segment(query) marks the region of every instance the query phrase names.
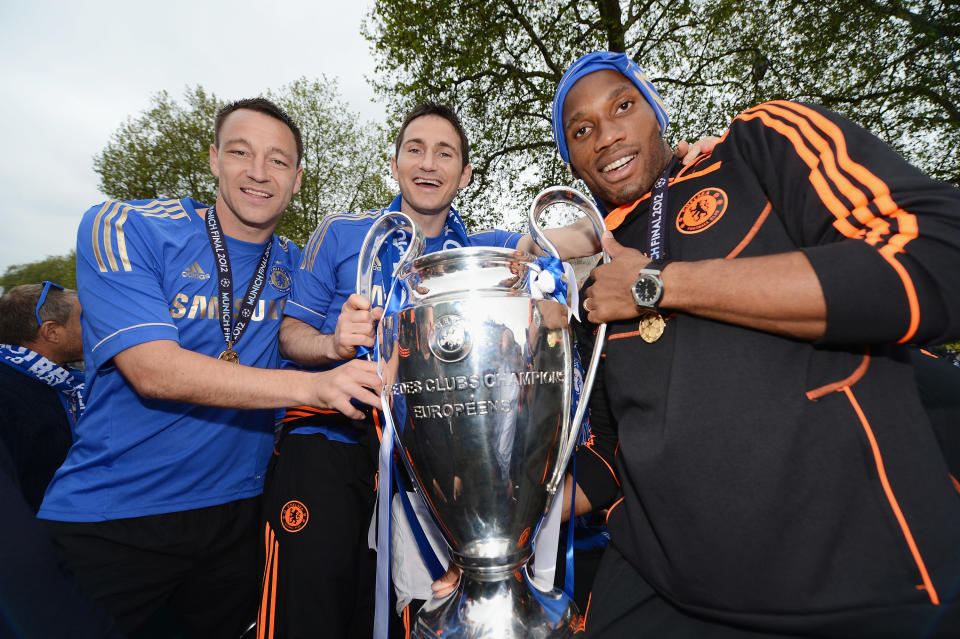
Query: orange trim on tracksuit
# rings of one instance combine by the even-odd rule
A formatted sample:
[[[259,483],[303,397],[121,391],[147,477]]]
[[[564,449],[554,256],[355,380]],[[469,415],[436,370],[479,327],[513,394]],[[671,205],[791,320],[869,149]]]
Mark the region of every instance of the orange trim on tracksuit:
[[[320,414],[337,414],[339,411],[327,409],[320,409],[304,405],[287,408],[284,415],[283,422],[291,421],[302,418],[309,417]]]
[[[868,244],[878,248],[879,255],[893,267],[904,287],[910,312],[910,320],[906,333],[897,342],[904,343],[914,336],[919,326],[919,302],[914,284],[907,271],[896,257],[919,234],[916,217],[899,207],[891,198],[888,185],[862,165],[852,160],[847,153],[845,138],[840,128],[812,109],[795,103],[776,101],[759,105],[735,118],[746,121],[757,119],[792,143],[799,157],[810,169],[809,181],[824,205],[836,218],[832,226],[847,238],[861,238]],[[852,211],[838,197],[835,189],[853,205]],[[891,233],[890,218],[897,221],[897,233]],[[851,176],[864,186],[858,188],[846,176]],[[872,203],[881,216],[875,215],[869,207]],[[858,224],[850,223],[851,215]]]
[[[404,608],[402,617],[404,626],[404,635],[405,639],[410,639],[410,603]]]
[[[382,437],[383,431],[382,427],[380,423],[379,412],[376,408],[371,411],[371,415],[374,423],[378,438],[378,442],[382,443]]]
[[[580,631],[585,632],[587,620],[589,613],[592,600],[592,590],[588,595],[588,602],[582,617],[581,626],[577,629]]]
[[[809,400],[815,401],[829,394],[850,386],[859,381],[865,374],[869,366],[870,358],[869,353],[864,355],[861,363],[850,376],[842,380],[825,385],[807,392],[806,395]]]
[[[608,523],[610,516],[615,508],[620,505],[623,501],[625,497],[621,497],[617,500],[608,508],[606,517],[605,518],[605,523]]]
[[[266,556],[262,585],[261,600],[258,613],[257,626],[257,639],[273,639],[275,631],[278,544],[273,531],[268,522],[264,529],[265,535],[264,541]]]
[[[608,213],[604,220],[607,230],[612,231],[621,225],[630,213],[634,211],[639,204],[650,197],[651,193],[648,192],[632,203],[628,203],[620,206]],[[692,168],[695,164],[683,168],[678,175],[668,180],[668,186],[713,172],[720,168],[722,162],[716,162],[699,171],[694,171],[688,174],[683,174],[686,170]]]
[[[950,478],[955,489],[959,494],[960,492],[960,481],[958,481],[956,477],[954,477],[951,473]]]
[[[604,464],[610,472],[616,482],[616,483],[619,488],[620,484],[619,480],[617,477],[615,472],[612,468],[609,462],[605,459],[588,443],[585,447],[591,452],[599,458]]]
[[[932,604],[939,605],[939,598],[931,580],[922,557],[887,477],[881,453],[869,423],[861,407],[854,396],[849,386],[842,389],[859,418],[870,445],[878,475],[889,504],[897,520],[921,577],[923,583],[920,587],[927,592]]]
[[[763,224],[769,216],[772,209],[772,204],[768,201],[766,205],[751,228],[740,242],[724,259],[732,259],[739,255],[753,239],[759,231]]]

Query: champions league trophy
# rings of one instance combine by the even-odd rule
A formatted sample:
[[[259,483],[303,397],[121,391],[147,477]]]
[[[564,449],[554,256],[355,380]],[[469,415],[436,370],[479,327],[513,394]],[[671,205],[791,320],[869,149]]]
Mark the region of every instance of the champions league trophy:
[[[413,636],[453,638],[552,638],[572,636],[577,606],[558,592],[539,592],[527,579],[526,568],[536,531],[561,482],[582,421],[601,349],[595,347],[576,414],[572,416],[573,348],[567,305],[548,296],[537,300],[529,285],[539,269],[538,259],[518,250],[486,247],[459,248],[421,256],[422,235],[406,215],[389,213],[367,236],[358,267],[359,292],[369,297],[374,264],[379,253],[381,268],[396,275],[389,293],[385,287],[386,309],[378,328],[379,363],[383,380],[383,409],[392,424],[403,463],[450,549],[452,561],[464,571],[457,590],[445,599],[429,601],[419,612]],[[537,195],[528,216],[532,238],[554,258],[559,254],[538,226],[542,210],[557,203],[571,204],[588,215],[599,238],[604,224],[596,207],[579,192],[556,186]],[[413,234],[406,252],[389,271],[381,248],[398,227]],[[602,345],[605,324],[596,335]]]

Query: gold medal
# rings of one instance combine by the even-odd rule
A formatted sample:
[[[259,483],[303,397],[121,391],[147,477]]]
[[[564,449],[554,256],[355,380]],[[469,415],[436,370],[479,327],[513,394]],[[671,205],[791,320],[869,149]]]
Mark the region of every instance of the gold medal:
[[[218,359],[230,362],[239,364],[239,357],[238,353],[231,348],[228,348],[219,354]]]
[[[646,343],[653,343],[659,340],[663,334],[665,329],[665,321],[662,315],[656,311],[648,310],[641,313],[638,331],[640,336]]]

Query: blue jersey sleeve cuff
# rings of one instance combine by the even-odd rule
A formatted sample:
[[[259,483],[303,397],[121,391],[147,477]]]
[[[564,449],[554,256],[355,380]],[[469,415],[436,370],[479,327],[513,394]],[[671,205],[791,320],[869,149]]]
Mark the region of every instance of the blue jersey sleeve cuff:
[[[179,330],[171,323],[143,323],[120,329],[104,338],[92,347],[90,356],[94,364],[98,369],[111,360],[116,354],[133,346],[151,341],[162,340],[171,340],[179,343]]]
[[[297,303],[292,300],[288,300],[284,305],[284,315],[301,321],[321,331],[326,319],[326,315],[312,310],[307,307]]]

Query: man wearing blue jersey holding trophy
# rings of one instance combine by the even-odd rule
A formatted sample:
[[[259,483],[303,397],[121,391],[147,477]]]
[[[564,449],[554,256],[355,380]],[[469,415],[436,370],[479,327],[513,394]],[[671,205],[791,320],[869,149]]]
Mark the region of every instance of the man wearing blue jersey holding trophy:
[[[273,444],[275,409],[300,403],[360,415],[349,400],[377,403],[379,382],[373,363],[357,361],[322,374],[277,369],[281,363],[276,339],[300,251],[272,230],[300,185],[302,145],[299,129],[286,113],[264,98],[235,102],[218,112],[209,165],[220,182],[215,207],[184,199],[104,203],[88,210],[78,231],[77,276],[81,302],[88,396],[86,413],[76,427],[75,444],[51,483],[40,511],[81,587],[113,615],[123,633],[135,633],[162,606],[170,610],[193,637],[236,637],[253,618],[260,572],[256,562],[261,493],[265,468]]]

